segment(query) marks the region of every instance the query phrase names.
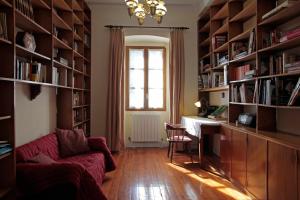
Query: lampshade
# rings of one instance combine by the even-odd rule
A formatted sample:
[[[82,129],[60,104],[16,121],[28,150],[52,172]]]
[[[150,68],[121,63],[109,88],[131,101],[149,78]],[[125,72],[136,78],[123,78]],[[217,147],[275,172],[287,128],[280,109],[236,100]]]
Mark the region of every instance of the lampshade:
[[[194,105],[198,108],[202,107],[201,106],[201,102],[199,101],[195,102]]]
[[[156,15],[158,16],[162,16],[166,15],[167,11],[167,7],[166,9],[165,4],[163,1],[159,1],[159,3],[156,7]]]
[[[156,7],[159,3],[159,1],[157,0],[147,0],[146,2],[150,8],[150,12],[153,17],[156,13]]]
[[[138,19],[139,25],[141,25],[145,22],[144,21],[146,14],[144,9],[144,5],[140,3],[139,3],[136,9],[135,10],[135,15]]]
[[[126,4],[129,8],[133,8],[137,7],[138,3],[138,0],[125,0]]]

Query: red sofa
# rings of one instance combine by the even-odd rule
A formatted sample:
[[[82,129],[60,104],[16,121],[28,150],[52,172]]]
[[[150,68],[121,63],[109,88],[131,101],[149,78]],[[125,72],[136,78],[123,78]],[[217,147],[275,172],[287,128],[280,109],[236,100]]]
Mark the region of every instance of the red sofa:
[[[29,143],[19,147],[16,149],[17,171],[17,199],[28,199],[32,200],[37,199],[47,200],[45,199],[99,200],[105,200],[106,198],[100,187],[104,178],[106,172],[114,170],[116,166],[111,154],[106,144],[105,138],[100,137],[96,138],[88,138],[88,143],[90,147],[91,151],[87,153],[65,158],[61,158],[59,154],[58,143],[56,134],[52,133]],[[26,162],[31,158],[41,152],[56,161],[54,164],[41,164]]]

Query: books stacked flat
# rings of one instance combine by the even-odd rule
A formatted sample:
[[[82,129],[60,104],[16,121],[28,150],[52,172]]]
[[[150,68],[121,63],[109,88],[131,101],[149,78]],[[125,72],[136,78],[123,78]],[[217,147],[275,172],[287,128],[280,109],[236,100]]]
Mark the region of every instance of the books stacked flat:
[[[6,13],[2,12],[0,12],[0,38],[3,38],[7,40],[8,38],[7,28],[7,24]]]
[[[13,149],[11,146],[8,142],[9,141],[0,141],[0,156],[8,153],[12,151]]]
[[[218,48],[227,42],[227,36],[225,35],[216,35],[218,36],[214,36],[212,39],[212,43],[213,49],[217,49]]]

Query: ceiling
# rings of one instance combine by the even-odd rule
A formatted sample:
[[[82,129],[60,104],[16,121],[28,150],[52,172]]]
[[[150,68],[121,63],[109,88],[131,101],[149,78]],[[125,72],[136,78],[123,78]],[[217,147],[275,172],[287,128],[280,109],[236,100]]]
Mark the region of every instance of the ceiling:
[[[166,4],[169,5],[190,5],[195,4],[200,0],[165,0]],[[92,3],[98,3],[102,4],[100,3],[109,4],[124,4],[124,0],[87,0],[87,2]]]

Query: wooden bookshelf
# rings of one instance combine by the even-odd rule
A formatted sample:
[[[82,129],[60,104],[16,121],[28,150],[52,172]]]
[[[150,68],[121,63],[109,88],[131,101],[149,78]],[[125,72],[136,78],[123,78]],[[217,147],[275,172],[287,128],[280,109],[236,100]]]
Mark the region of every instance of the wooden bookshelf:
[[[212,74],[222,72],[227,69],[227,75],[228,85],[213,88],[211,82],[203,88],[203,83],[198,87],[199,99],[204,98],[209,101],[210,93],[219,92],[228,94],[230,100],[225,103],[228,107],[228,121],[220,126],[226,130],[225,137],[228,132],[230,137],[226,139],[224,147],[232,150],[229,160],[224,160],[221,143],[221,162],[230,164],[228,172],[224,172],[225,176],[239,187],[243,188],[258,199],[267,199],[276,194],[282,199],[289,199],[299,191],[287,180],[280,180],[276,178],[286,174],[278,167],[282,161],[275,159],[277,155],[274,151],[274,145],[280,145],[280,151],[290,151],[294,160],[298,159],[300,154],[300,135],[298,131],[287,128],[284,132],[279,121],[280,117],[291,119],[299,118],[300,104],[299,100],[292,104],[287,103],[291,98],[292,89],[287,92],[285,87],[289,84],[293,90],[300,77],[300,71],[288,71],[284,65],[283,53],[299,55],[300,37],[294,36],[282,42],[278,40],[289,31],[295,29],[300,26],[300,2],[296,2],[291,6],[283,9],[263,20],[263,16],[284,1],[276,4],[276,0],[226,0],[222,1],[214,0],[198,19],[198,32],[199,78],[209,76],[211,81]],[[236,171],[242,169],[237,167],[237,161],[232,146],[232,142],[245,142],[245,156],[244,183],[240,178]],[[258,168],[251,168],[248,172],[248,165],[253,160],[247,160],[254,147],[261,150],[261,154],[257,154],[257,159],[263,160],[267,166],[262,173]],[[221,36],[227,36],[227,41],[214,49],[211,43],[206,52],[200,45],[207,37]],[[238,118],[241,113],[250,113],[256,117],[255,124],[251,127],[236,125]],[[239,97],[235,97],[235,92],[242,96],[241,87],[249,87],[253,93],[249,92],[244,100]],[[216,63],[216,55],[219,56],[228,53],[228,61],[224,65]],[[266,100],[266,81],[273,87],[268,100]],[[244,50],[243,54],[235,53],[235,44],[241,44]],[[286,186],[294,189],[287,193],[275,192]],[[298,162],[285,166],[291,166],[290,171],[300,167]],[[266,185],[253,185],[256,178],[260,179]],[[265,36],[275,35],[271,42]],[[203,71],[203,63],[211,66]],[[256,73],[246,76],[245,72],[253,71]],[[255,145],[251,143],[260,139],[260,144]],[[297,179],[297,176],[290,176],[291,179]],[[220,171],[225,170],[221,164]],[[299,185],[300,180],[293,181]],[[270,173],[270,165],[274,171]],[[278,31],[274,35],[274,28]],[[253,36],[256,40],[249,40]],[[271,186],[275,182],[280,184]],[[245,55],[240,57],[236,55]],[[278,56],[280,60],[276,60]],[[272,160],[268,160],[273,156]]]
[[[57,127],[66,129],[83,128],[88,137],[90,134],[90,101],[91,53],[90,43],[91,31],[91,12],[86,2],[82,0],[31,0],[34,16],[24,13],[19,10],[13,0],[0,0],[0,8],[6,15],[8,27],[7,32],[7,38],[0,38],[0,54],[7,59],[0,59],[0,90],[2,94],[5,94],[0,100],[2,107],[0,110],[0,140],[8,142],[15,149],[15,92],[17,84],[23,84],[29,87],[51,87],[57,89]],[[0,156],[0,164],[1,168],[0,175],[0,199],[7,196],[10,193],[15,194],[14,190],[16,183],[16,171],[15,154],[13,149],[13,151]],[[47,74],[46,78],[43,82],[26,79],[17,79],[17,67],[16,60],[20,59],[25,62],[30,63],[36,61],[44,66]],[[19,31],[25,31],[33,34],[35,39],[36,49],[32,51],[26,48],[16,40],[16,36]],[[80,92],[81,104],[74,108],[81,110],[82,118],[74,128],[73,95],[75,92]],[[61,77],[56,83],[53,79],[54,73],[53,69],[57,70]],[[67,62],[60,62],[59,58],[64,58]],[[54,49],[57,49],[59,55],[56,55]]]

